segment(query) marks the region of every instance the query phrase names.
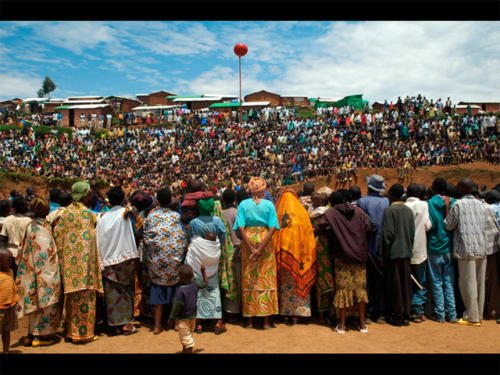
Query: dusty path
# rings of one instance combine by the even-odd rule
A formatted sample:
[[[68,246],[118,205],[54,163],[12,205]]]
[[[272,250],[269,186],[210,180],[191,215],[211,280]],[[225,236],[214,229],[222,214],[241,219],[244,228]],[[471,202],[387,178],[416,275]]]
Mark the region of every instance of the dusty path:
[[[385,324],[369,324],[369,334],[363,334],[357,331],[347,331],[344,336],[333,332],[331,328],[314,324],[290,326],[283,324],[276,324],[276,328],[266,331],[245,329],[238,325],[228,324],[228,332],[218,336],[210,332],[194,335],[196,352],[202,353],[500,353],[500,325],[493,320],[484,321],[482,327],[472,327],[455,324],[427,321],[407,327],[395,327]],[[122,336],[108,337],[105,333],[95,342],[77,345],[62,341],[52,346],[34,348],[18,345],[18,340],[27,333],[27,319],[23,318],[19,323],[19,328],[11,334],[11,349],[25,353],[177,353],[181,348],[177,332],[170,330],[155,336],[150,330],[150,325],[145,323],[140,326],[138,332],[130,336]]]

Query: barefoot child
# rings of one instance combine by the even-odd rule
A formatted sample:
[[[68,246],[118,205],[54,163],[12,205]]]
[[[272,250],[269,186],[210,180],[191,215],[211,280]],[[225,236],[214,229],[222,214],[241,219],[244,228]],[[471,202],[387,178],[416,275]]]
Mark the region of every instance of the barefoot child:
[[[201,264],[201,271],[204,282],[200,282],[195,279],[192,267],[186,264],[180,266],[178,271],[181,285],[176,291],[175,298],[171,313],[169,319],[169,328],[173,327],[175,321],[177,326],[181,343],[183,347],[183,353],[193,353],[194,341],[192,335],[195,325],[197,313],[197,297],[199,288],[205,288],[208,283],[208,280],[205,271],[205,266]]]
[[[15,310],[18,299],[19,299],[16,291],[12,269],[10,268],[12,255],[10,251],[4,249],[0,251],[0,330],[2,335],[3,353],[5,354],[9,352],[10,340],[10,331],[17,329],[17,318]]]

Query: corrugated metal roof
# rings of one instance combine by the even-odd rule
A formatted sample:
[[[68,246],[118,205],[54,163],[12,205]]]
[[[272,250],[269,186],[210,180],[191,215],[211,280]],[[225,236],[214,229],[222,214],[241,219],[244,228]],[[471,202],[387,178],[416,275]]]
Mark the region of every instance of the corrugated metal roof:
[[[248,106],[266,106],[270,104],[270,101],[263,101],[259,102],[244,102],[242,105],[243,107]]]
[[[182,99],[197,98],[201,98],[205,95],[193,95],[183,96],[179,96],[173,95],[175,96],[167,96],[166,99]]]
[[[180,108],[180,105],[160,105],[158,106],[140,106],[132,108],[132,111],[151,110],[166,109],[176,108]]]
[[[192,98],[179,98],[172,100],[175,102],[185,102],[204,101],[215,101],[222,100],[222,97],[194,97]]]
[[[95,109],[100,108],[109,107],[109,104],[89,104],[85,105],[66,105],[54,108],[57,109]]]

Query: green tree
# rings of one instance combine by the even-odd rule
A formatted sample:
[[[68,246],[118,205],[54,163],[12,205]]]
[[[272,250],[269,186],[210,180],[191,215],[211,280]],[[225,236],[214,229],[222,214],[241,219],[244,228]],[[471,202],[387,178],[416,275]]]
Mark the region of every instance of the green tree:
[[[42,87],[43,92],[49,96],[50,99],[50,93],[53,92],[56,88],[56,84],[49,78],[51,77],[46,76],[43,82]]]
[[[43,98],[45,94],[42,88],[37,91],[37,95],[39,98]]]

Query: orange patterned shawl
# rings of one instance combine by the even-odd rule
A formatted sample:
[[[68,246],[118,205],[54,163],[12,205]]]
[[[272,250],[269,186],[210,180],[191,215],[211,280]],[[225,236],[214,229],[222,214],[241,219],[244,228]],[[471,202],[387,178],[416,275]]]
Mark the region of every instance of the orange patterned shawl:
[[[289,270],[297,286],[297,292],[300,296],[305,297],[314,283],[316,276],[316,247],[313,228],[309,216],[307,212],[300,202],[295,192],[290,189],[286,189],[282,194],[276,204],[277,217],[280,223],[280,229],[276,231],[273,237],[273,244],[276,252],[278,276],[281,266]]]

